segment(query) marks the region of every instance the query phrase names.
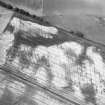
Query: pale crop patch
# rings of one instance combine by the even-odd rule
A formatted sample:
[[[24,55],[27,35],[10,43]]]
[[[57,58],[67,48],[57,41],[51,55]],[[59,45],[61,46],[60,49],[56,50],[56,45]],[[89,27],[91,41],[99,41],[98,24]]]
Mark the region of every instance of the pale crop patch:
[[[11,62],[13,63],[11,63],[14,67],[19,68],[20,71],[21,68],[19,60],[19,57],[17,57]]]
[[[6,61],[6,57],[8,49],[13,45],[14,35],[7,31],[8,32],[3,33],[0,37],[0,65],[3,65]]]
[[[65,74],[65,69],[63,68],[59,65],[53,64],[55,65],[51,66],[51,71],[53,75],[59,78],[63,78],[64,79],[66,75]]]
[[[10,24],[16,28],[17,29],[21,28],[20,27],[20,19],[18,18],[14,18],[12,19]]]
[[[41,25],[37,23],[33,23],[29,21],[20,20],[20,19],[15,17],[15,18],[12,19],[11,24],[11,25],[15,27],[15,30],[19,30],[20,29],[25,31],[30,30],[32,31],[33,30],[38,33],[40,33],[41,36],[44,36],[47,38],[47,37],[52,38],[51,37],[50,34],[55,35],[59,34],[58,33],[58,29],[54,27],[50,26]],[[45,34],[46,35],[44,35],[44,34]],[[49,36],[50,36],[50,37],[49,37]]]
[[[40,67],[37,71],[35,75],[36,76],[34,76],[38,83],[42,84],[40,85],[45,85],[45,87],[48,83],[48,75],[46,69],[44,67]]]
[[[52,83],[52,85],[58,89],[63,89],[63,88],[68,86],[68,84],[66,80],[66,72],[64,68],[59,65],[53,64],[55,65],[51,66],[51,72],[53,76]]]
[[[73,41],[69,42],[66,42],[62,44],[61,43],[61,48],[62,48],[67,51],[69,49],[75,54],[77,55],[75,56],[79,56],[82,52],[83,50],[83,46],[77,42]]]
[[[21,72],[29,76],[33,77],[35,75],[34,68],[31,66],[27,67],[29,68],[24,68],[19,72]]]
[[[84,97],[79,86],[80,85],[73,85],[74,92],[74,96],[75,96],[80,99],[84,100]]]
[[[50,65],[53,65],[54,64],[58,65],[61,64],[59,65],[67,63],[67,58],[64,53],[63,50],[56,46],[50,46],[52,47],[48,47],[48,54],[49,54],[48,58]]]
[[[67,81],[63,78],[60,78],[56,76],[55,77],[54,76],[52,80],[52,84],[55,88],[56,86],[56,89],[61,90],[65,87],[69,86],[68,85]]]
[[[19,51],[20,50],[21,51],[30,52],[31,51],[31,47],[24,44],[21,44]]]
[[[68,60],[64,53],[62,49],[56,46],[52,46],[48,48],[48,55],[49,53],[48,59],[50,66],[51,72],[53,76],[53,78],[51,82],[52,84],[52,86],[56,87],[58,89],[64,89],[62,88],[68,86],[68,84],[65,78],[66,78],[65,75],[66,77],[65,72],[66,72],[64,68],[60,66],[63,64],[69,63],[68,62]]]
[[[33,63],[37,63],[37,61],[41,59],[43,57],[47,58],[48,54],[47,49],[47,47],[42,46],[38,46],[38,47],[33,49],[32,54],[31,60]]]
[[[93,61],[95,69],[95,71],[101,74],[101,75],[105,74],[105,65],[103,61],[103,59],[99,52],[93,51],[95,49],[92,45],[91,47],[88,47],[87,50],[86,55]]]

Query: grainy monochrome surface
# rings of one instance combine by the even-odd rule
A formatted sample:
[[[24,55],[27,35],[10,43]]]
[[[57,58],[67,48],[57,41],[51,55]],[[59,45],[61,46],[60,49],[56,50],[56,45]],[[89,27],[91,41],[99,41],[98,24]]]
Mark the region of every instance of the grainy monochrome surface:
[[[4,3],[10,4],[15,7],[17,7],[21,9],[23,9],[27,11],[32,14],[34,14],[38,16],[43,16],[43,7],[42,9],[43,5],[42,7],[43,3],[43,0],[0,0],[1,1],[6,2]]]
[[[32,15],[25,16],[26,12],[21,10],[20,11],[20,6],[18,6],[18,11],[12,7],[12,9],[8,10],[1,7],[0,11],[8,11],[6,15],[1,13],[6,19],[0,19],[1,24],[0,43],[0,105],[105,105],[105,45],[99,42],[95,42],[92,40],[88,40],[81,31],[77,31],[71,30],[69,32],[56,26],[43,22],[40,17],[32,18]],[[27,4],[27,0],[25,3],[21,4],[23,6]],[[92,3],[95,1],[84,1],[87,2]],[[36,9],[40,7],[36,3]],[[15,1],[10,0],[14,5]],[[98,4],[98,0],[94,3]],[[17,0],[17,4],[20,4]],[[9,3],[8,1],[6,5]]]
[[[104,44],[105,42],[105,34],[104,36],[105,30],[105,0],[44,0],[44,10],[45,18],[53,24],[59,27],[61,27],[69,31],[72,29],[72,30],[76,31],[80,31],[86,35],[83,36],[87,37],[87,38]]]
[[[1,70],[0,71],[0,105],[50,105],[48,104],[53,105],[70,105],[59,98],[55,97],[54,95],[50,94],[46,91],[44,89],[38,88],[40,87],[33,85],[35,86],[33,86],[29,84],[28,84],[22,80],[11,75],[9,75]]]
[[[6,9],[2,7],[0,7],[0,34],[2,34],[2,33],[5,29],[5,28],[9,22],[13,14],[13,12]]]

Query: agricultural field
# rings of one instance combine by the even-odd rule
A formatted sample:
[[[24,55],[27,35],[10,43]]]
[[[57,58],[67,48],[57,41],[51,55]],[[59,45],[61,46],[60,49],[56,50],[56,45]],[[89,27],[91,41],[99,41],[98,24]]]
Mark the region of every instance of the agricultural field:
[[[25,15],[17,12],[11,12],[6,9],[5,11],[9,14],[7,19],[3,22],[5,27],[1,30],[0,37],[0,69],[1,67],[0,74],[0,105],[104,105],[105,103],[105,49],[105,45],[99,41],[95,40],[89,39],[84,35],[86,34],[80,31],[82,30],[76,31],[73,28],[70,32],[63,29],[58,26],[47,24],[39,20]],[[94,27],[94,21],[88,21],[88,26]],[[87,26],[86,18],[77,18],[84,22]],[[99,24],[95,29],[100,29],[104,30],[104,28],[98,28],[103,24]],[[77,24],[77,28],[81,26],[76,20]],[[83,31],[86,32],[85,27],[82,26]],[[92,16],[88,14],[89,18]],[[92,31],[93,33],[96,31]],[[6,14],[1,14],[4,15]]]

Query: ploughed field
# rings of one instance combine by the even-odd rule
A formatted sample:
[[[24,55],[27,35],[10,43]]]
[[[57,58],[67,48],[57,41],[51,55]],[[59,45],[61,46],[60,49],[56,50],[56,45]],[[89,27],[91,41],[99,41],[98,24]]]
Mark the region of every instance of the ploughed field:
[[[56,27],[43,24],[36,22],[23,18],[14,15],[14,16],[9,23],[5,30],[0,36],[0,63],[1,67],[0,80],[0,103],[3,105],[80,105],[105,105],[105,69],[104,52],[105,46],[73,35],[63,30]],[[3,71],[9,74],[2,73]],[[13,76],[11,78],[10,74]],[[30,85],[34,85],[33,87]],[[15,79],[18,78],[19,80]],[[10,103],[12,104],[7,104]]]

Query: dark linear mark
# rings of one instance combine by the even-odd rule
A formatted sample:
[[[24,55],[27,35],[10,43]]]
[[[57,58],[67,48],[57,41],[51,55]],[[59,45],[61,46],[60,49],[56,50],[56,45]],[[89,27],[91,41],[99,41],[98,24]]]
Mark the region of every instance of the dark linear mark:
[[[0,69],[1,69],[6,72],[13,75],[13,77],[18,79],[19,77],[20,81],[21,79],[23,83],[30,84],[34,87],[35,86],[41,87],[40,88],[45,90],[51,93],[56,96],[61,98],[68,102],[73,103],[75,105],[80,105],[80,104],[69,99],[65,98],[65,97],[54,92],[49,89],[38,84],[33,81],[28,80],[26,77],[19,75],[16,73],[11,71],[10,68],[12,67],[0,67]]]
[[[35,15],[33,15],[26,11],[22,9],[20,9],[17,7],[13,7],[13,5],[9,4],[5,3],[7,2],[0,1],[0,6],[4,7],[13,11],[19,14],[17,15],[21,17],[21,18],[25,18],[26,17],[20,15],[24,15],[28,17],[28,18],[32,17],[30,18],[37,20],[38,23],[40,24],[44,23],[43,24],[50,26],[48,25],[52,25],[47,21],[46,21],[41,17],[39,17]],[[15,15],[16,15],[16,14],[15,13]]]
[[[32,22],[36,22],[42,25],[51,26],[51,24],[46,20],[43,19],[43,17],[39,17],[35,15],[31,15],[30,13],[22,9],[19,9],[20,8],[14,7],[12,5],[5,3],[6,2],[0,1],[0,5],[6,8],[7,8],[17,13],[14,14],[14,16],[18,17],[24,20],[27,20],[27,17],[28,17],[28,20],[31,20]],[[74,30],[67,31],[69,33],[73,35],[83,38],[84,37],[84,34],[82,32],[79,32],[79,31],[74,31]],[[55,26],[54,27],[59,28]],[[26,15],[27,17],[25,17]],[[32,18],[32,20],[30,18]],[[24,15],[24,16],[21,16]],[[34,20],[34,21],[33,21]],[[63,30],[63,29],[62,29]]]
[[[15,36],[15,45],[18,46],[21,44],[24,44],[29,45],[33,47],[35,47],[39,45],[48,46],[46,47],[53,45],[58,45],[64,43],[62,42],[70,41],[70,36],[68,36],[68,37],[64,35],[62,36],[57,36],[57,35],[52,38],[53,39],[47,38],[45,38],[39,35],[38,37],[34,37],[30,35],[25,32],[20,30],[19,32],[18,30],[17,34],[16,32],[14,36]]]
[[[13,6],[2,1],[0,1],[0,6],[4,7],[11,10],[15,12],[14,15],[15,16],[19,18],[21,18],[25,20],[29,20],[33,22],[36,22],[42,25],[46,24],[44,25],[48,26],[52,26],[55,27],[60,31],[64,33],[65,33],[66,36],[72,36],[81,40],[85,40],[83,41],[88,42],[94,45],[98,45],[104,47],[105,47],[105,45],[101,43],[93,41],[87,38],[83,37],[84,34],[81,32],[78,33],[78,31],[72,30],[68,31],[62,28],[55,26],[51,24],[47,21],[42,18],[44,17],[39,17],[35,15],[32,15],[28,12],[24,10],[20,9],[16,7],[13,7]]]

